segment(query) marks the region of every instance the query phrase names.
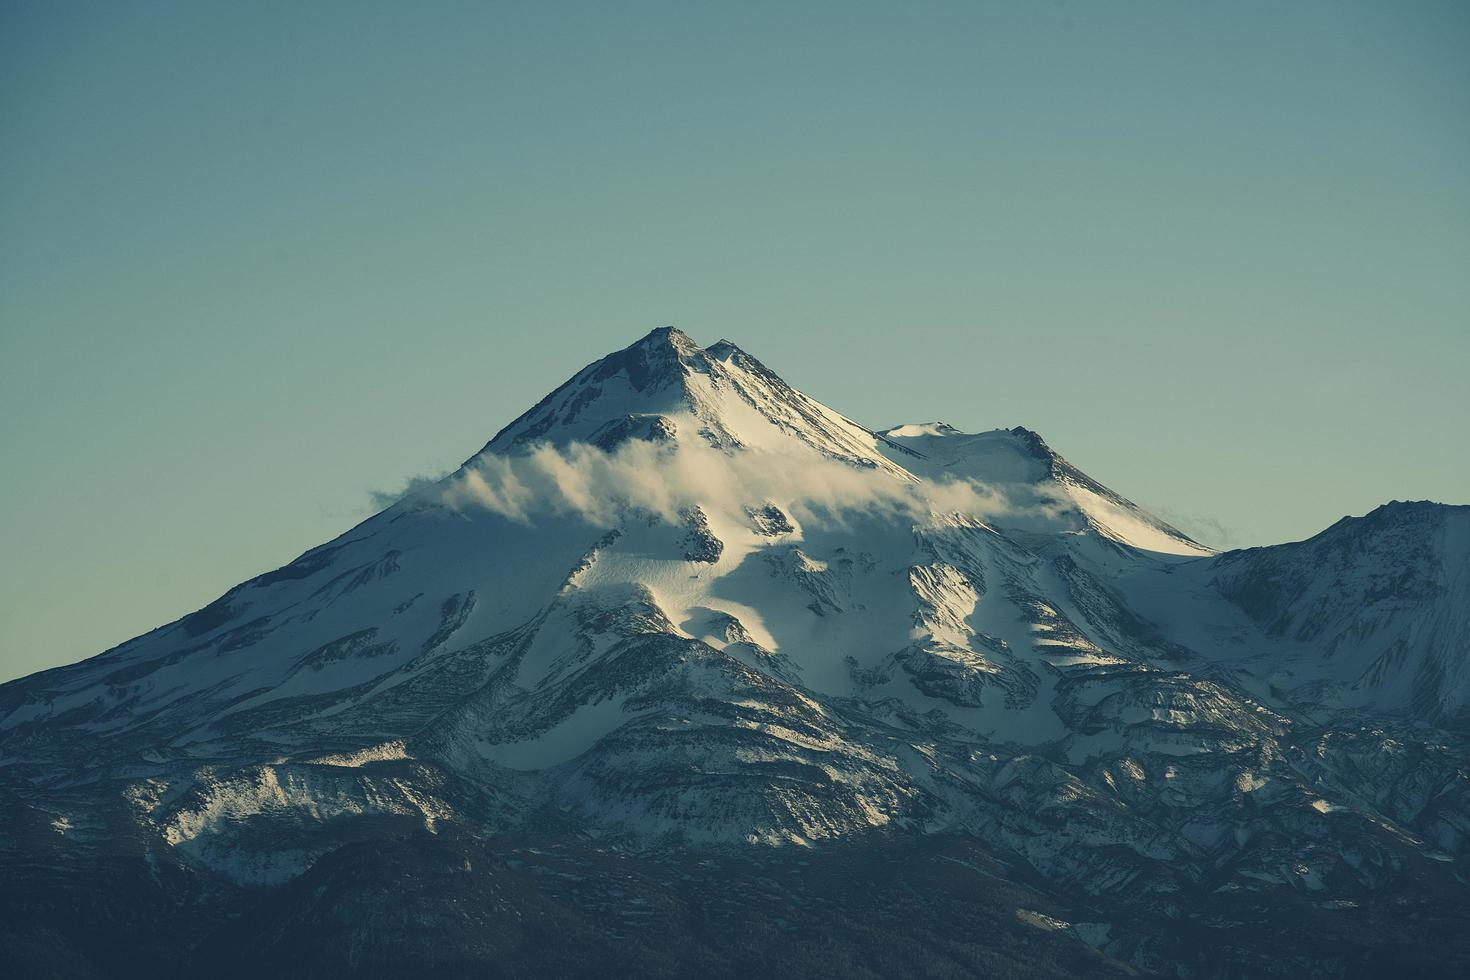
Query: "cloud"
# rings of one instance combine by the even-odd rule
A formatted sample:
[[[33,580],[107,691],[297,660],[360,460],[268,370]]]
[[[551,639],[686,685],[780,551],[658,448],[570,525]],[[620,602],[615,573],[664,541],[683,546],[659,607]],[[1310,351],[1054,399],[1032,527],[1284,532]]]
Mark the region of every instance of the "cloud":
[[[1169,508],[1146,505],[1145,509],[1201,543],[1217,550],[1227,550],[1237,545],[1239,541],[1239,536],[1236,530],[1211,517],[1186,514]]]
[[[448,472],[442,472],[435,476],[417,476],[409,478],[401,489],[394,491],[388,491],[373,489],[367,491],[374,510],[383,510],[412,494],[428,488],[439,482],[449,475]]]
[[[709,512],[739,514],[745,507],[774,503],[801,519],[820,513],[839,520],[850,512],[878,512],[923,520],[937,513],[959,512],[982,519],[1000,516],[1011,508],[998,492],[968,480],[906,482],[886,472],[827,459],[799,446],[788,452],[752,447],[731,453],[694,441],[674,446],[635,439],[610,452],[582,443],[559,448],[545,443],[520,456],[483,456],[450,479],[443,491],[443,502],[454,508],[483,507],[520,523],[534,523],[539,516],[576,515],[597,526],[614,526],[627,510],[635,508],[678,523],[681,512],[696,505]]]

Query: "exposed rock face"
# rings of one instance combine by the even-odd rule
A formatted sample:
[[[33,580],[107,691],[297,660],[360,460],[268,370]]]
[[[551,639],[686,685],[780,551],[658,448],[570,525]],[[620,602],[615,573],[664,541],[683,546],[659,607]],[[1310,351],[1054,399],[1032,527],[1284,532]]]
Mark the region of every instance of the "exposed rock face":
[[[728,341],[705,348],[667,328],[589,366],[500,433],[457,473],[183,619],[86,661],[0,686],[0,963],[13,975],[446,973],[980,976],[1461,974],[1467,968],[1470,648],[1470,508],[1395,503],[1295,544],[1216,555],[1074,468],[1024,428],[969,435],[939,423],[871,432],[803,395]],[[571,504],[529,517],[535,498],[482,507],[473,491],[478,473],[537,464]],[[586,452],[611,463],[582,473]],[[802,937],[831,936],[819,956]]]
[[[759,532],[767,536],[774,537],[794,532],[795,528],[786,514],[778,507],[773,504],[767,504],[757,508],[753,507],[747,508],[747,512],[753,524]]]
[[[723,552],[724,544],[711,531],[708,518],[700,507],[685,508],[681,513],[687,532],[685,539],[685,560],[713,564],[717,562]]]

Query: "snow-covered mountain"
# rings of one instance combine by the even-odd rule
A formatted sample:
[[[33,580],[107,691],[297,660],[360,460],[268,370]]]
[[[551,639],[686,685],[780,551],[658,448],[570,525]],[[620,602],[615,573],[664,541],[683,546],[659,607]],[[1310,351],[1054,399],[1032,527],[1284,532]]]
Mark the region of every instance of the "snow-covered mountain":
[[[1361,518],[1347,517],[1307,541],[1227,553],[1212,560],[1159,570],[1142,568],[1121,580],[1137,609],[1184,644],[1269,686],[1272,696],[1322,718],[1366,709],[1459,728],[1466,726],[1470,682],[1470,507],[1420,502],[1392,502]]]
[[[974,434],[964,433],[944,423],[902,425],[882,433],[888,444],[907,451],[895,458],[913,472],[931,478],[951,477],[973,480],[1031,504],[1005,520],[1010,531],[1036,530],[1055,535],[1058,515],[1068,517],[1069,531],[1090,533],[1125,549],[1125,557],[1136,551],[1195,557],[1211,553],[1209,549],[1080,472],[1051,449],[1037,433],[1019,427]]]
[[[727,340],[705,348],[667,327],[582,369],[443,480],[186,617],[88,660],[0,686],[0,854],[13,877],[0,946],[23,969],[82,975],[158,970],[413,973],[423,967],[541,973],[906,973],[921,960],[949,974],[1335,975],[1390,962],[1448,975],[1470,964],[1464,860],[1470,813],[1465,732],[1470,636],[1470,508],[1394,503],[1300,543],[1217,555],[1075,468],[1025,428],[966,434],[938,422],[871,431],[800,393]],[[801,939],[856,917],[867,925],[809,961]],[[895,873],[913,898],[875,904],[861,882]],[[578,936],[579,960],[527,917]]]

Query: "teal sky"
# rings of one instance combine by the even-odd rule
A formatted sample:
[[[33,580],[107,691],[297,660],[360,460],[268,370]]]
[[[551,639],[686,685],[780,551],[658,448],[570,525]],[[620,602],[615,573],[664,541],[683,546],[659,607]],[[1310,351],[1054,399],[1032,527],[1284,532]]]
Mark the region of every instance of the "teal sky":
[[[203,605],[230,586],[341,532],[369,513],[370,492],[451,467],[581,365],[666,323],[707,344],[727,336],[812,395],[871,427],[938,418],[969,430],[1026,424],[1089,474],[1221,545],[1296,540],[1394,497],[1470,503],[1470,3],[672,3],[668,4],[8,2],[0,10],[0,680],[81,658]]]

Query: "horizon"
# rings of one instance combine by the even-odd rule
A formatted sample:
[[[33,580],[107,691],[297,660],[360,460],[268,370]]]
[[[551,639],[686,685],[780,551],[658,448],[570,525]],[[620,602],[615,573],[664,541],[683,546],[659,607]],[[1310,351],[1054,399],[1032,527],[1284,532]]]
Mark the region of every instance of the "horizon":
[[[0,15],[0,289],[1,500],[0,681],[79,661],[202,607],[231,587],[343,533],[413,478],[448,471],[581,367],[670,321],[699,343],[726,336],[796,388],[872,430],[940,420],[969,432],[1025,426],[1086,474],[1214,548],[1296,542],[1395,499],[1470,504],[1470,456],[1455,452],[1470,406],[1462,375],[1470,352],[1470,12],[1464,5],[1427,2],[1395,6],[1146,4],[1124,10],[946,5],[909,16],[863,4],[762,11],[501,7],[413,15],[387,4],[283,6],[264,17],[214,4],[11,4]]]

